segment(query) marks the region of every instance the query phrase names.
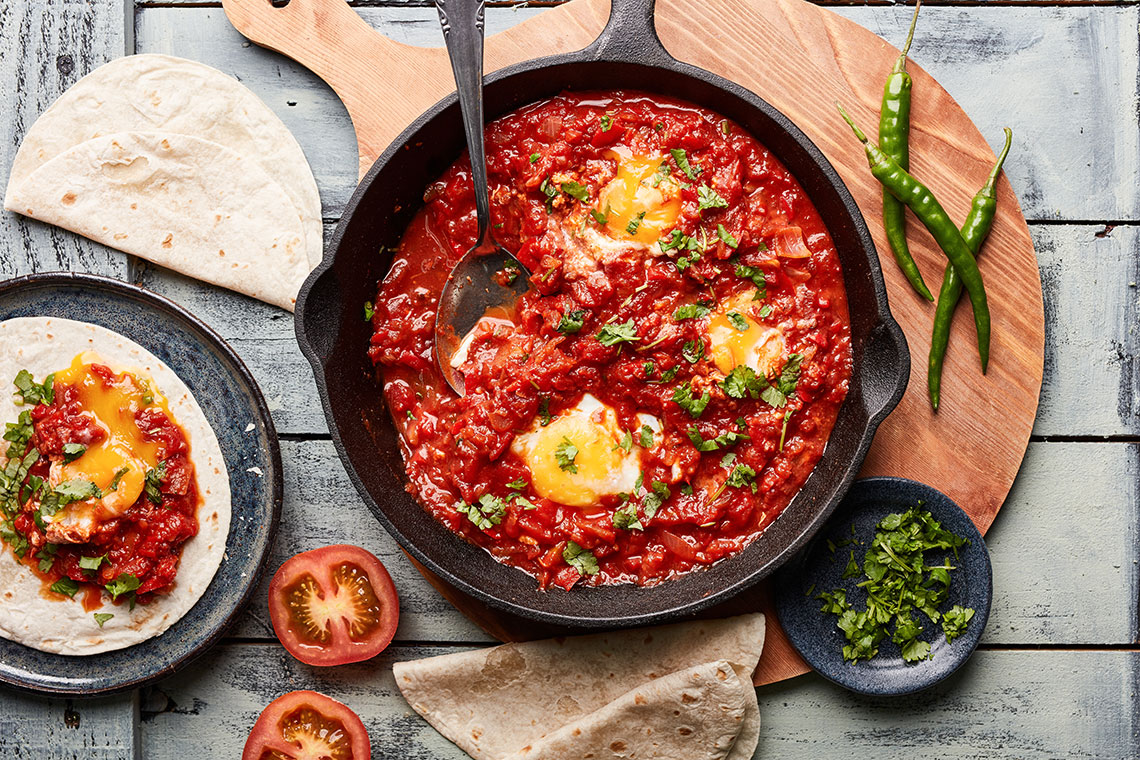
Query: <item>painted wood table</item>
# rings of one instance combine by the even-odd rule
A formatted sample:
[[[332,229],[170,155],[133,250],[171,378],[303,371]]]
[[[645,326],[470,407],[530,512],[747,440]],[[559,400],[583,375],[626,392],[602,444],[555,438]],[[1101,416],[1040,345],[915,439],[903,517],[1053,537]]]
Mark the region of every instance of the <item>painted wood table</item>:
[[[987,136],[1009,124],[1018,136],[1006,170],[1029,221],[1042,274],[1046,314],[1045,382],[1034,434],[1018,480],[987,538],[994,565],[994,607],[980,650],[962,671],[933,690],[902,700],[856,698],[812,674],[758,689],[764,725],[757,757],[808,758],[844,757],[1138,758],[1140,753],[1140,293],[1140,37],[1140,5],[1117,0],[996,2],[953,0],[925,8],[912,54],[958,100]],[[268,620],[265,585],[229,637],[181,674],[140,692],[90,701],[45,699],[0,690],[0,758],[132,758],[237,757],[258,711],[285,690],[315,688],[349,703],[367,724],[377,758],[461,758],[465,756],[409,710],[391,680],[391,662],[489,644],[489,639],[430,588],[360,503],[333,451],[309,371],[294,342],[291,316],[277,309],[192,281],[53,228],[5,213],[0,216],[0,278],[60,269],[96,272],[132,281],[170,297],[200,315],[236,348],[262,384],[281,434],[286,483],[283,519],[270,567],[301,550],[339,542],[359,543],[376,552],[389,567],[402,594],[402,621],[393,646],[376,661],[324,671],[299,664],[277,644]],[[217,2],[193,0],[0,0],[0,170],[5,178],[20,139],[37,115],[79,77],[108,60],[133,52],[160,52],[196,59],[236,76],[261,96],[293,130],[311,162],[321,189],[327,237],[356,181],[356,150],[351,124],[339,101],[319,79],[288,59],[250,44],[231,28]],[[358,10],[367,21],[394,39],[417,45],[441,45],[434,9],[420,0],[366,0]],[[891,5],[830,4],[834,10],[895,42],[902,38],[911,10]],[[488,32],[505,28],[544,9],[506,6],[487,10]]]

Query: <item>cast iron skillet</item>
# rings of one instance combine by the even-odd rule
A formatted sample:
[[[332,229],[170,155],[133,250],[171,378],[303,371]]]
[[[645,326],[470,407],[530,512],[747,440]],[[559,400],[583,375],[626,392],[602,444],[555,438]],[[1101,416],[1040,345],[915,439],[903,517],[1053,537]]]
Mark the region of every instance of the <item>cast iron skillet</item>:
[[[333,239],[332,251],[302,286],[297,303],[296,328],[301,349],[311,363],[335,445],[359,494],[394,538],[418,560],[456,587],[502,610],[551,624],[582,628],[658,623],[722,602],[770,574],[808,541],[845,494],[870,445],[877,426],[901,399],[909,376],[909,354],[902,331],[890,314],[875,247],[855,202],[828,161],[798,128],[769,104],[738,85],[670,57],[655,34],[653,0],[612,0],[611,19],[596,42],[582,51],[519,64],[489,75],[485,88],[487,120],[567,90],[629,89],[669,95],[704,106],[740,124],[776,155],[803,186],[823,218],[839,251],[850,307],[854,366],[851,387],[821,460],[791,504],[757,541],[732,558],[649,589],[628,585],[541,592],[532,576],[502,564],[442,526],[405,491],[406,478],[395,432],[376,373],[366,353],[371,327],[362,317],[362,303],[375,297],[377,283],[389,270],[393,247],[421,205],[423,190],[459,157],[465,145],[456,97],[445,98],[408,127],[379,158],[354,192]]]

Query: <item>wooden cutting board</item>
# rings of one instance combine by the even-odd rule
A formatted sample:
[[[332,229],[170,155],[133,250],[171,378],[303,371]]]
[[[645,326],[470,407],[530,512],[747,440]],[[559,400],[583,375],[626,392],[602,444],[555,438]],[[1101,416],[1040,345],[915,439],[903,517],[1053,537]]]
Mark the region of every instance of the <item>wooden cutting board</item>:
[[[944,374],[942,410],[933,415],[926,397],[926,364],[933,307],[913,293],[893,262],[882,231],[880,187],[870,175],[861,148],[835,110],[840,100],[865,129],[875,130],[883,81],[899,51],[871,32],[823,8],[798,0],[657,0],[657,29],[670,54],[744,85],[786,114],[813,140],[837,169],[863,211],[880,252],[892,310],[906,334],[912,355],[911,382],[904,399],[880,429],[860,475],[901,475],[939,488],[963,507],[984,533],[1004,501],[1022,461],[1036,413],[1043,373],[1044,331],[1042,291],[1033,245],[1016,197],[1004,176],[998,185],[999,211],[980,260],[993,314],[992,358],[987,376],[980,375],[969,308],[958,309]],[[322,77],[337,92],[352,118],[359,145],[361,175],[384,149],[419,114],[455,89],[445,51],[397,44],[374,31],[342,0],[292,0],[279,9],[266,0],[224,0],[224,8],[233,25],[251,40],[293,58]],[[907,66],[914,79],[911,144],[912,172],[930,185],[953,218],[961,222],[995,158],[985,138],[998,142],[1001,134],[982,136],[962,109],[915,61]],[[572,0],[487,39],[487,71],[524,60],[584,48],[598,35],[608,17],[610,0]],[[711,612],[718,615],[759,609],[769,613],[769,636],[755,679],[759,686],[808,671],[777,625],[768,588],[761,588]],[[557,632],[501,613],[451,588],[421,567],[428,579],[466,615],[500,640],[525,640]],[[936,291],[945,262],[929,235],[912,219],[910,226],[911,249],[929,285]],[[1009,162],[1018,160],[1016,136]]]

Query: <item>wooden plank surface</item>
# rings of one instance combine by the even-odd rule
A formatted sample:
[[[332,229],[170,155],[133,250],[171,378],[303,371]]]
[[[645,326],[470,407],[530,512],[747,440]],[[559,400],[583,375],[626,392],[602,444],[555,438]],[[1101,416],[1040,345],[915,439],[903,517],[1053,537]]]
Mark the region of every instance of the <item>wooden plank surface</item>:
[[[932,690],[904,700],[870,699],[854,696],[812,674],[791,681],[757,689],[763,723],[756,759],[815,760],[825,756],[907,760],[917,757],[1040,760],[1065,757],[1128,759],[1140,736],[1140,720],[1133,697],[1140,688],[1140,652],[980,651],[962,670]],[[336,695],[360,715],[369,732],[376,760],[461,760],[467,756],[412,713],[395,688],[390,663],[455,650],[435,647],[395,647],[372,663],[320,670],[301,666],[270,645],[229,644],[218,647],[196,670],[175,677],[142,695],[142,755],[150,760],[181,760],[186,757],[236,757],[261,706],[289,689],[310,688]]]

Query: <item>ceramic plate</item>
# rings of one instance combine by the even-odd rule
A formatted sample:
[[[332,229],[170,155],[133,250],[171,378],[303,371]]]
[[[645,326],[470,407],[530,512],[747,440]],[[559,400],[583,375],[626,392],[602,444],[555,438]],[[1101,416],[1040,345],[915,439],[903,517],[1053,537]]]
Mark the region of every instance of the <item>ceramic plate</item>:
[[[276,529],[282,501],[282,480],[279,448],[275,429],[261,392],[241,360],[212,330],[173,302],[134,286],[104,277],[67,273],[52,273],[24,277],[0,283],[0,321],[18,317],[59,316],[96,324],[135,340],[171,367],[190,389],[217,435],[230,477],[233,510],[226,552],[217,572],[203,596],[185,616],[160,635],[122,650],[87,656],[65,656],[46,653],[0,638],[0,682],[27,690],[65,695],[94,695],[134,688],[171,675],[216,642],[247,602],[256,585]]]
[[[839,685],[859,693],[880,696],[909,694],[932,686],[955,672],[976,649],[989,615],[992,592],[992,570],[986,545],[968,516],[948,497],[928,485],[902,478],[878,477],[856,481],[827,525],[804,551],[777,575],[777,609],[780,621],[794,647],[816,672]],[[946,610],[956,604],[976,610],[964,633],[948,645],[940,627],[918,612],[916,616],[925,629],[919,638],[931,643],[932,658],[911,665],[902,660],[900,648],[888,638],[879,644],[879,654],[867,662],[845,663],[841,652],[846,639],[836,625],[836,615],[822,612],[816,593],[842,588],[853,605],[863,610],[867,596],[855,585],[866,576],[842,579],[852,548],[861,567],[867,543],[874,537],[877,523],[887,515],[921,503],[946,529],[970,541],[951,561],[957,569],[951,573],[950,595],[939,609]],[[863,546],[851,546],[852,529]],[[928,551],[926,558],[937,561],[941,556]],[[829,540],[838,546],[833,553],[828,544]]]

